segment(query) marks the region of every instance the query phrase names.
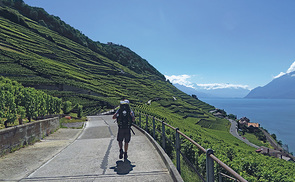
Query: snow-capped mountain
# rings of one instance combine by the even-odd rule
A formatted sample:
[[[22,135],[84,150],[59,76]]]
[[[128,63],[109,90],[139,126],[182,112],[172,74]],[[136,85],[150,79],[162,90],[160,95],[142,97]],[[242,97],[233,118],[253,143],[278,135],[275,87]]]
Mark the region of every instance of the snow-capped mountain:
[[[249,90],[244,88],[232,88],[234,87],[224,88],[206,89],[199,87],[196,85],[195,84],[195,88],[189,87],[187,87],[183,85],[178,84],[174,84],[174,86],[178,88],[180,90],[190,95],[194,94],[195,95],[199,98],[242,98],[246,96],[249,92]]]

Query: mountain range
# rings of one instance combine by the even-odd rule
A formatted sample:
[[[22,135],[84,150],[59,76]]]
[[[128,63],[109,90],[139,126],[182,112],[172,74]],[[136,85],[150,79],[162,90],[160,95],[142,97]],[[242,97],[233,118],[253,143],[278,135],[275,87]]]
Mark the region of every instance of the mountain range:
[[[284,73],[280,76],[275,78],[270,82],[264,86],[260,86],[253,89],[251,91],[247,89],[239,87],[235,88],[231,87],[226,88],[206,89],[202,88],[195,84],[191,87],[189,87],[175,83],[174,86],[180,90],[190,95],[195,95],[199,98],[240,98],[263,99],[295,99],[295,71]]]
[[[276,78],[266,85],[262,87],[258,87],[252,90],[251,91],[245,98],[254,98],[273,99],[295,99],[295,72],[289,72],[291,73],[287,73],[277,78]]]
[[[196,85],[195,84],[194,88],[190,87],[185,87],[187,86],[181,85],[176,83],[176,84],[173,85],[182,91],[190,95],[195,95],[199,98],[242,98],[246,96],[249,92],[250,90],[242,88],[225,88],[209,89],[205,89],[201,88]]]
[[[291,181],[294,177],[294,163],[288,163],[256,153],[255,149],[232,136],[229,132],[230,124],[228,120],[216,117],[210,112],[216,108],[179,90],[174,86],[155,68],[145,60],[127,47],[113,43],[101,43],[90,39],[79,31],[62,21],[59,17],[48,14],[44,9],[28,6],[21,0],[0,0],[0,76],[6,77],[25,86],[34,87],[43,91],[50,95],[61,98],[63,102],[68,100],[74,105],[81,104],[85,115],[96,114],[104,110],[112,110],[119,104],[119,100],[125,97],[129,100],[133,109],[137,113],[137,117],[148,130],[152,132],[152,117],[146,117],[150,115],[178,129],[184,133],[206,149],[210,148],[214,149],[216,156],[235,170],[238,174],[242,174],[246,180],[255,181],[261,176],[266,177],[264,181],[270,181],[274,179],[278,181]],[[206,159],[204,154],[185,139],[181,137],[181,151],[196,165],[201,174],[205,174],[204,165]],[[165,132],[167,139],[166,151],[170,151],[170,156],[175,160],[175,153],[173,149],[175,138],[175,130],[167,127]],[[198,178],[183,162],[183,169],[181,174],[185,181],[193,181]],[[191,94],[195,94],[199,97],[222,93],[222,90],[213,90],[205,94],[186,88]],[[156,132],[157,143],[161,141],[161,133]],[[163,123],[157,122],[155,126],[160,131]],[[279,176],[280,173],[289,175]],[[269,171],[276,171],[276,173],[269,173]],[[235,96],[233,91],[230,96]],[[1,123],[4,118],[0,118]]]

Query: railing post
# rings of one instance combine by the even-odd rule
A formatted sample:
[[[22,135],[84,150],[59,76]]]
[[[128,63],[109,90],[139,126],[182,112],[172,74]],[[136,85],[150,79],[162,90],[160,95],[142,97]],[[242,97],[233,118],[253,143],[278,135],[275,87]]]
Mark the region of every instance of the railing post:
[[[176,131],[175,135],[176,141],[176,166],[179,173],[181,173],[180,164],[180,141],[179,134],[178,132],[179,128],[176,128],[175,132]]]
[[[153,117],[153,137],[155,140],[155,117]]]
[[[214,162],[212,158],[211,159],[210,155],[213,154],[213,150],[211,149],[207,149],[206,154],[206,181],[209,182],[214,182]]]
[[[139,127],[141,127],[141,113],[139,113]]]
[[[165,141],[166,136],[164,135],[166,135],[165,132],[165,125],[163,120],[162,123],[162,146],[165,152],[166,152],[165,145],[166,142]]]
[[[146,123],[145,130],[148,131],[148,115],[146,115]]]

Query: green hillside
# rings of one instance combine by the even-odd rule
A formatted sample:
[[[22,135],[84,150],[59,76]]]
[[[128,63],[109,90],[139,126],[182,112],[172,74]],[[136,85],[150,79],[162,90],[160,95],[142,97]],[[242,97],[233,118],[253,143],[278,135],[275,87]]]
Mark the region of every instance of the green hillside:
[[[216,118],[208,112],[214,107],[183,93],[176,88],[159,72],[145,60],[128,48],[123,46],[111,43],[107,44],[93,41],[79,31],[68,25],[57,17],[49,15],[41,8],[33,8],[26,5],[20,0],[0,0],[0,75],[16,81],[25,86],[35,87],[53,96],[59,97],[64,101],[70,101],[74,104],[82,104],[86,114],[95,114],[106,108],[113,109],[123,96],[127,97],[136,111],[152,115],[180,129],[199,143],[205,148],[211,148],[215,151],[215,155],[249,181],[295,181],[295,164],[281,160],[254,153],[255,149],[246,145],[229,134],[229,121]],[[198,166],[202,166],[204,162],[204,155],[188,143],[184,143],[183,152],[190,155],[191,160]]]
[[[1,16],[0,22],[1,30],[0,42],[1,60],[1,68],[0,72],[2,76],[6,76],[19,82],[26,86],[32,86],[41,89],[51,90],[48,93],[59,96],[74,103],[78,102],[82,104],[87,108],[95,108],[98,106],[104,106],[113,107],[122,96],[126,96],[135,103],[144,102],[150,99],[150,96],[159,97],[163,94],[159,91],[157,95],[151,94],[151,88],[162,90],[175,89],[166,82],[164,76],[144,60],[127,48],[119,45],[108,45],[97,43],[97,47],[108,52],[107,56],[95,52],[90,49],[51,30],[9,8],[0,8],[1,14],[5,14],[8,19]],[[19,22],[12,21],[15,15]],[[59,90],[58,94],[55,90]]]

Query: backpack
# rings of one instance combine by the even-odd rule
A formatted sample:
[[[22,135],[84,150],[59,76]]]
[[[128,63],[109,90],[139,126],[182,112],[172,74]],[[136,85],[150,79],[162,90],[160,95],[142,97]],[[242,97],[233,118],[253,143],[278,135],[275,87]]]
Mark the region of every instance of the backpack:
[[[131,110],[129,104],[120,104],[120,107],[118,113],[117,121],[119,128],[131,128],[132,121]]]

